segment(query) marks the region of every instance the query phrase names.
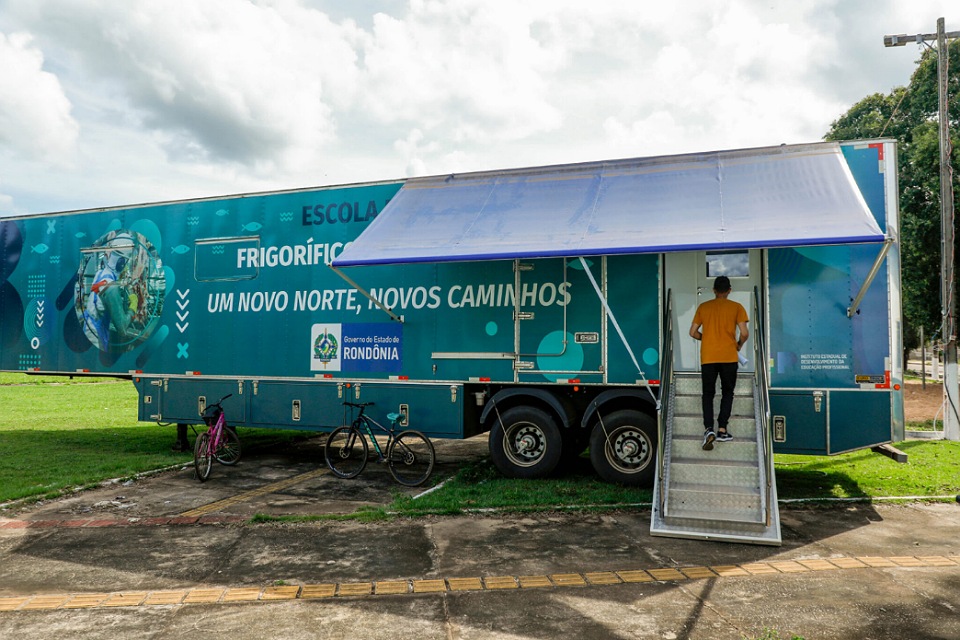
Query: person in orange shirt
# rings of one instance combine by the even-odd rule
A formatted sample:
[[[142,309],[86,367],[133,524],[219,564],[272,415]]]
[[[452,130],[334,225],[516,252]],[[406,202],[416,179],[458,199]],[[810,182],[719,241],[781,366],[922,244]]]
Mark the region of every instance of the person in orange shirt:
[[[730,279],[724,275],[715,279],[713,287],[715,298],[703,303],[698,307],[689,331],[689,336],[701,341],[701,365],[703,421],[705,429],[702,449],[712,451],[714,441],[725,442],[733,439],[727,428],[732,409],[738,370],[738,352],[749,337],[747,313],[743,306],[736,302],[728,299],[731,289]],[[721,385],[721,400],[716,433],[714,427],[713,403],[716,391],[716,381],[719,376]]]

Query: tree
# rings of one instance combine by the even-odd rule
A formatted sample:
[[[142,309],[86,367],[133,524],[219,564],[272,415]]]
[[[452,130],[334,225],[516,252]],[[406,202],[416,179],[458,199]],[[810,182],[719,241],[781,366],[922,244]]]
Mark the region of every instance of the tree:
[[[921,55],[908,87],[897,87],[888,95],[877,93],[864,98],[831,124],[824,140],[843,140],[891,137],[898,141],[898,173],[900,192],[902,277],[905,348],[917,346],[920,326],[931,337],[939,335],[942,323],[941,278],[941,234],[937,56],[935,51],[928,49]],[[948,112],[953,147],[960,147],[960,41],[955,40],[949,45]],[[960,191],[960,158],[954,153],[951,158],[954,192]]]

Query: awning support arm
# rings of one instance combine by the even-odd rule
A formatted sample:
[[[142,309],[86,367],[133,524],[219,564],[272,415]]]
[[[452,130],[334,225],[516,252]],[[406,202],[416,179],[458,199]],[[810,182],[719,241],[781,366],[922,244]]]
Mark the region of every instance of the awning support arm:
[[[596,281],[584,257],[580,256],[579,259],[583,268],[597,295],[604,309],[620,338],[639,374],[646,383],[647,381],[632,349],[626,338],[607,301]],[[658,412],[661,408],[661,403],[647,383],[646,387],[654,401]]]
[[[397,315],[389,308],[384,305],[349,277],[334,266],[328,264],[329,268],[332,270],[352,287],[359,292],[394,320],[400,323],[404,322],[403,316]]]
[[[865,280],[851,304],[847,309],[847,315],[849,319],[856,313],[862,300],[873,281],[879,272],[880,268],[890,249],[893,243],[892,238],[887,238],[884,243],[872,267]]]

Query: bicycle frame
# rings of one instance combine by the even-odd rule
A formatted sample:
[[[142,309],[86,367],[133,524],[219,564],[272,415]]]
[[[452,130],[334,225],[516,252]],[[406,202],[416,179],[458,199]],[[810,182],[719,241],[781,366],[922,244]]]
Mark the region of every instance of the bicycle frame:
[[[235,464],[240,455],[240,448],[239,441],[233,432],[228,436],[226,426],[225,412],[222,406],[223,401],[233,394],[228,394],[215,403],[207,406],[204,410],[202,416],[204,422],[208,427],[205,433],[198,434],[195,446],[194,461],[198,479],[202,482],[209,477],[212,461],[216,460],[222,464],[229,465]],[[227,447],[232,436],[234,441],[233,446]],[[221,447],[224,447],[224,451],[230,455],[221,455]]]
[[[396,429],[392,426],[388,429],[374,419],[365,414],[365,406],[360,406],[360,412],[352,422],[352,426],[356,428],[361,434],[365,434],[367,438],[371,441],[376,452],[379,460],[382,461],[386,459],[385,450],[389,450],[390,444],[396,435]],[[384,448],[381,448],[373,431],[371,425],[375,426],[387,436],[387,442]]]
[[[360,474],[366,466],[370,447],[367,441],[371,441],[379,463],[385,463],[394,479],[401,484],[408,486],[418,486],[428,479],[435,463],[435,451],[428,438],[418,431],[406,428],[405,420],[401,421],[401,414],[391,413],[386,416],[392,422],[389,428],[365,414],[365,408],[373,403],[355,403],[345,402],[344,405],[359,410],[349,424],[335,429],[328,437],[324,450],[324,456],[327,464],[334,474],[341,478],[353,478]],[[387,442],[383,447],[378,441],[374,428],[387,435]]]

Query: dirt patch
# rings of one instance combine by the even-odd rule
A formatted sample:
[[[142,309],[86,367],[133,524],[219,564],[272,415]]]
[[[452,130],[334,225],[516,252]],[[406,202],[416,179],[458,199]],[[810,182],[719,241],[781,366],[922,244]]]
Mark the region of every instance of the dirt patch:
[[[908,381],[903,383],[905,422],[933,420],[935,417],[942,418],[939,414],[943,400],[943,389],[941,384],[935,384],[928,381],[925,389],[920,381]]]

